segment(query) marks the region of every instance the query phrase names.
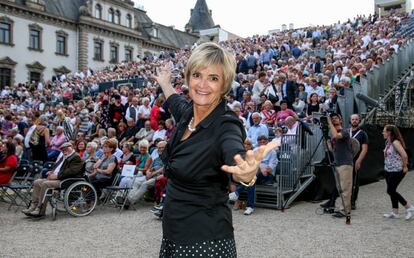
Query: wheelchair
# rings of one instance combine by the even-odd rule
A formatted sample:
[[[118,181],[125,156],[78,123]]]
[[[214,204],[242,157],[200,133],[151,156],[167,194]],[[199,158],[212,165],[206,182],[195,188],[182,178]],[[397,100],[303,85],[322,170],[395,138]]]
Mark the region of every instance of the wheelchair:
[[[49,198],[49,202],[52,208],[52,219],[56,221],[57,212],[65,212],[69,213],[72,217],[83,217],[88,215],[95,209],[97,202],[97,194],[95,188],[88,182],[86,178],[70,178],[61,181],[59,188],[53,188],[47,189],[46,193],[44,198]]]

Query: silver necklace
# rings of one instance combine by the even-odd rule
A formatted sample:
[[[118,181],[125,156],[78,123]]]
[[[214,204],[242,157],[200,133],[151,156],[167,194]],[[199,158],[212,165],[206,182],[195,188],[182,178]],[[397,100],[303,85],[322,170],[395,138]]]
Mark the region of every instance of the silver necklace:
[[[196,131],[196,128],[194,128],[191,126],[193,122],[194,118],[195,117],[192,117],[188,125],[188,129],[191,133],[192,132]]]

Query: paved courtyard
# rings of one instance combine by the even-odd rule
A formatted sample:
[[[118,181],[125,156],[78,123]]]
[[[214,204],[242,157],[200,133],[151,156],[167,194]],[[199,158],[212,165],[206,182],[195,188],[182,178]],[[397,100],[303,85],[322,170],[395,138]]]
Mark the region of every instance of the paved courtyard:
[[[252,216],[244,216],[241,211],[234,211],[234,223],[237,248],[239,257],[414,257],[414,220],[406,221],[402,218],[395,220],[386,220],[382,218],[382,213],[390,211],[390,201],[385,192],[385,181],[380,182],[362,187],[360,193],[359,209],[353,214],[351,226],[345,225],[344,220],[333,219],[328,215],[317,215],[314,210],[320,205],[303,202],[294,203],[293,207],[283,213],[279,211],[267,209],[256,209]],[[157,257],[161,238],[161,222],[155,219],[149,211],[152,205],[143,202],[136,211],[127,211],[120,213],[115,209],[98,207],[92,215],[84,218],[73,218],[65,214],[59,214],[56,221],[52,221],[50,217],[39,221],[28,219],[19,211],[7,211],[7,205],[0,203],[0,257]],[[414,173],[410,173],[404,180],[399,190],[407,199],[414,201]]]

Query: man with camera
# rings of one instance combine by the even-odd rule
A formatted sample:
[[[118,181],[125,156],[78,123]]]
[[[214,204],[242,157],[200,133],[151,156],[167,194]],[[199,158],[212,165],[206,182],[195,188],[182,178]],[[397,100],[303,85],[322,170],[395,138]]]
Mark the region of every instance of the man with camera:
[[[336,113],[330,113],[328,121],[329,130],[331,135],[331,139],[330,143],[334,158],[334,163],[336,171],[339,176],[340,186],[342,190],[343,206],[343,212],[340,206],[342,205],[335,205],[336,211],[332,216],[340,218],[350,215],[351,211],[351,197],[352,193],[353,173],[353,156],[350,135],[349,131],[343,130],[342,125],[342,119],[340,115]]]

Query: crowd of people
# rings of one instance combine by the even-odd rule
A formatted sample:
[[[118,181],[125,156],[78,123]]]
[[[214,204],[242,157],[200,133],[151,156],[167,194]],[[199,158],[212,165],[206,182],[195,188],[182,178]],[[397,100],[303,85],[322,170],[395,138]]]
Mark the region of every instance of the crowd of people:
[[[119,184],[133,187],[127,201],[132,204],[143,198],[147,189],[153,189],[154,205],[160,204],[164,195],[167,178],[163,175],[160,157],[165,146],[176,130],[176,121],[165,104],[166,98],[154,77],[161,67],[167,67],[173,74],[172,84],[176,92],[190,101],[189,89],[184,80],[184,68],[196,44],[191,49],[163,52],[158,56],[148,56],[136,62],[122,63],[100,70],[89,70],[55,76],[51,80],[33,83],[21,83],[4,87],[0,94],[0,132],[4,147],[4,157],[0,163],[0,183],[7,183],[17,165],[17,160],[59,161],[62,155],[71,155],[75,152],[85,163],[85,171],[100,196],[101,189],[112,183],[112,172],[121,171],[124,164],[137,165],[137,179],[123,178]],[[234,55],[237,62],[236,77],[227,96],[227,105],[242,119],[248,138],[245,143],[245,149],[254,149],[287,132],[295,132],[296,121],[300,119],[311,122],[313,112],[340,112],[336,104],[337,96],[341,94],[363,75],[396,53],[408,40],[397,33],[409,15],[405,14],[394,14],[387,17],[380,18],[374,15],[360,16],[346,22],[333,25],[285,31],[265,36],[255,36],[221,42],[221,46]],[[272,182],[277,165],[276,151],[264,160],[258,183]],[[99,91],[99,83],[141,77],[144,81],[143,87],[133,87],[126,85]],[[41,211],[37,193],[33,205],[25,213],[38,215]],[[244,186],[234,187],[230,194],[230,200],[236,200]],[[245,212],[246,216],[252,214],[255,198],[251,198]],[[54,181],[59,177],[45,170],[44,177]],[[254,188],[249,188],[249,197],[254,195]],[[155,212],[161,216],[159,206],[155,206]],[[11,149],[17,158],[10,159]],[[351,208],[345,207],[348,213]]]

